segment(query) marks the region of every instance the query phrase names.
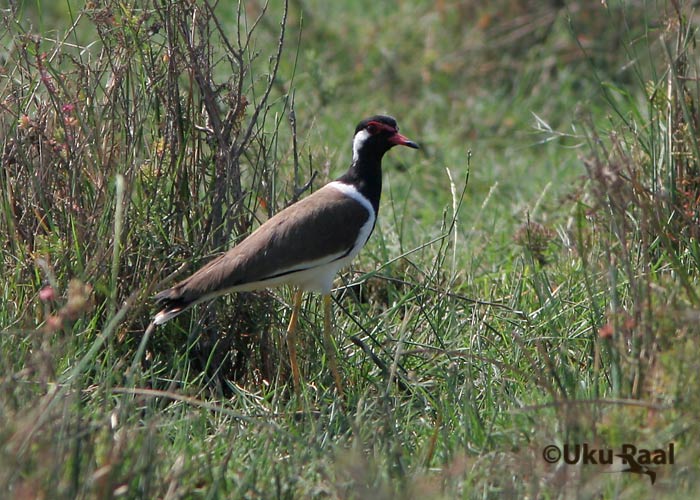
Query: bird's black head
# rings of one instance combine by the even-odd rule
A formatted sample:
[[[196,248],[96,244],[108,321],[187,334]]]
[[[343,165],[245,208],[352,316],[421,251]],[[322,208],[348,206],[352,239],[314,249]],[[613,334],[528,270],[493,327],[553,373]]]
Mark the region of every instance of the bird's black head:
[[[386,151],[397,145],[401,145],[416,149],[420,148],[417,144],[399,133],[399,129],[396,121],[393,117],[381,115],[375,115],[364,120],[359,123],[356,128],[353,140],[353,162],[358,161],[363,156],[369,155],[381,158]]]

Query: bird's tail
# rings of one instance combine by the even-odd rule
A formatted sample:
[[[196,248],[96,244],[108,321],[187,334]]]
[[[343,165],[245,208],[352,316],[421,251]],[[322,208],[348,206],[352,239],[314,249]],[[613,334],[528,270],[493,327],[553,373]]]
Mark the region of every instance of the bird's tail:
[[[153,319],[153,323],[156,325],[160,325],[166,322],[180,314],[192,304],[184,299],[177,289],[178,288],[170,288],[155,295],[154,300],[164,308],[156,314]]]

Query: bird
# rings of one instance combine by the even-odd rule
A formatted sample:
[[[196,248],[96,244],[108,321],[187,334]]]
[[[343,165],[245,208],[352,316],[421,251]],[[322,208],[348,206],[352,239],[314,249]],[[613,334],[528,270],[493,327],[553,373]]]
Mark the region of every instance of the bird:
[[[643,474],[648,475],[650,479],[651,485],[654,485],[657,476],[656,471],[646,465],[638,463],[633,454],[629,453],[625,453],[621,454],[616,454],[616,456],[622,458],[624,463],[630,466],[629,467],[620,471],[621,472],[627,472],[637,474]]]
[[[342,396],[343,391],[331,335],[331,306],[330,295],[335,275],[358,255],[374,230],[379,210],[382,185],[382,158],[393,146],[404,146],[419,150],[419,145],[401,134],[396,119],[386,115],[375,115],[361,121],[356,127],[352,142],[352,162],[345,173],[309,195],[275,214],[239,243],[206,264],[192,275],[155,295],[154,300],[162,309],[153,317],[153,324],[162,325],[193,305],[233,292],[256,291],[287,284],[295,287],[290,318],[286,333],[286,341],[295,392],[300,395],[301,378],[296,355],[296,329],[304,291],[317,292],[323,296],[324,321],[323,336],[324,347],[337,391]]]

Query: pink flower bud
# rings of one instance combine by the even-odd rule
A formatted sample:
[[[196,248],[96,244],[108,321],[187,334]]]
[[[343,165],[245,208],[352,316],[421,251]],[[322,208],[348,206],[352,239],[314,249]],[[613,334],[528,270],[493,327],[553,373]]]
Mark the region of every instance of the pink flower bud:
[[[41,301],[46,302],[53,301],[55,298],[55,292],[53,288],[49,285],[46,285],[41,289],[39,293],[39,297]]]

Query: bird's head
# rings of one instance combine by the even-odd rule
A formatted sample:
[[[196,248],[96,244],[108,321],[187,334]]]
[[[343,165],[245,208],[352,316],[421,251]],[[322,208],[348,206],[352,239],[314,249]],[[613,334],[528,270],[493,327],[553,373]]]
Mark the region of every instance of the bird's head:
[[[393,117],[381,115],[375,115],[360,122],[356,128],[353,140],[353,162],[359,161],[360,157],[367,155],[382,157],[388,150],[397,145],[405,146],[419,150],[419,145],[399,133],[399,129],[396,121]]]

